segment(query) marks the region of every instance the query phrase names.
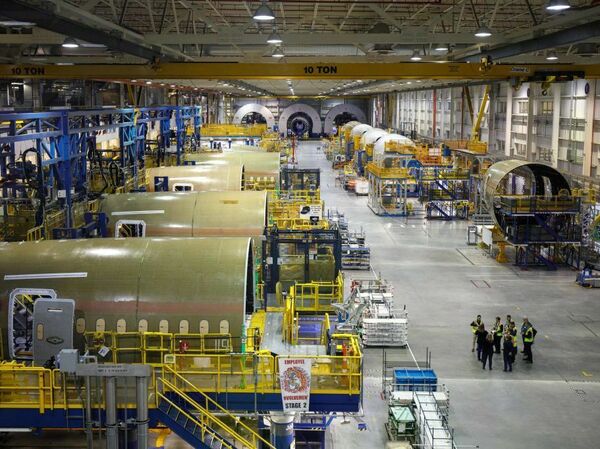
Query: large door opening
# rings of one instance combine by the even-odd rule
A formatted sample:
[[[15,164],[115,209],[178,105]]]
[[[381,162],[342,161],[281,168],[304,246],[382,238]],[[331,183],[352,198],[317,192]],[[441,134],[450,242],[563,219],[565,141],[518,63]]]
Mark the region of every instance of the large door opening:
[[[12,291],[9,297],[8,310],[8,350],[10,358],[19,361],[33,361],[34,330],[34,308],[35,302],[39,299],[43,299],[56,300],[57,296],[55,291],[51,289],[26,289],[20,288]]]
[[[267,119],[261,114],[257,112],[250,112],[242,117],[241,122],[241,124],[253,125],[254,124],[267,124]]]
[[[303,112],[296,112],[290,116],[288,120],[287,125],[288,132],[299,137],[303,136],[306,134],[311,135],[313,127],[313,122],[309,115]]]

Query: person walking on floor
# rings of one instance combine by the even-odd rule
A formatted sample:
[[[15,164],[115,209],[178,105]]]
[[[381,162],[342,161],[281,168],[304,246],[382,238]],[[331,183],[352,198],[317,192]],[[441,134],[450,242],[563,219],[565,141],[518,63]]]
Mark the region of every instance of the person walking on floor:
[[[513,359],[514,355],[513,352],[514,348],[513,341],[513,337],[508,333],[504,335],[503,350],[504,371],[512,372]]]
[[[485,327],[483,323],[482,322],[476,332],[477,350],[477,355],[478,361],[482,361],[482,354],[484,342],[485,342],[488,335],[488,333],[485,329]]]
[[[532,346],[534,343],[535,336],[537,332],[533,326],[528,322],[529,325],[525,331],[523,336],[524,348],[524,356],[523,360],[533,364]]]
[[[488,366],[489,364],[489,370],[492,370],[492,360],[494,352],[494,334],[488,333],[483,343],[482,348],[482,361],[484,371],[487,363],[485,362],[489,361]]]
[[[477,315],[476,320],[472,321],[470,325],[473,336],[472,347],[472,352],[474,352],[477,339],[477,332],[479,328],[482,323],[481,315]]]
[[[496,317],[496,322],[493,329],[494,341],[495,352],[498,354],[502,351],[501,350],[502,339],[504,327],[501,321],[501,320],[500,316]]]

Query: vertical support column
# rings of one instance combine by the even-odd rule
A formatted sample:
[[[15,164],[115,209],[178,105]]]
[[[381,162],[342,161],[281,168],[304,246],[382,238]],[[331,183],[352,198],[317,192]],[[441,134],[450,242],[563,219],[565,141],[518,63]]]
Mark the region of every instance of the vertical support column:
[[[62,134],[58,141],[58,149],[60,162],[59,165],[59,170],[61,179],[60,182],[65,192],[65,227],[69,228],[72,227],[73,220],[72,213],[72,184],[71,153],[69,131],[69,122],[68,111],[62,111],[61,122]]]
[[[92,407],[91,403],[92,399],[91,392],[91,380],[90,376],[85,376],[85,392],[86,396],[85,407],[85,423],[86,443],[87,449],[93,449],[94,444],[93,443],[92,414]]]
[[[148,377],[136,377],[136,398],[137,408],[136,415],[137,437],[137,449],[148,449],[148,403]]]
[[[294,415],[292,414],[278,413],[272,412],[270,417],[271,427],[271,443],[278,449],[291,449],[295,447],[294,420]]]
[[[505,156],[512,156],[512,125],[513,103],[513,90],[512,86],[508,82],[506,101],[507,101],[506,108],[506,116],[505,139]]]
[[[533,137],[534,113],[535,99],[535,93],[534,84],[530,83],[527,89],[527,122],[526,145],[526,160],[531,161],[535,160],[534,156],[536,152],[535,144],[535,140]]]
[[[432,142],[435,143],[436,134],[437,120],[437,89],[434,88],[432,94]]]
[[[583,176],[591,176],[593,148],[595,104],[596,96],[596,88],[597,80],[588,80],[587,84],[589,88],[586,98],[585,125],[584,132],[583,155]]]
[[[117,414],[116,395],[116,377],[106,377],[105,384],[105,396],[106,418],[106,449],[119,449],[118,440]]]
[[[560,125],[561,99],[561,84],[557,83],[552,83],[551,90],[553,97],[553,104],[552,127],[551,145],[552,157],[552,166],[556,168],[558,167],[559,151]]]

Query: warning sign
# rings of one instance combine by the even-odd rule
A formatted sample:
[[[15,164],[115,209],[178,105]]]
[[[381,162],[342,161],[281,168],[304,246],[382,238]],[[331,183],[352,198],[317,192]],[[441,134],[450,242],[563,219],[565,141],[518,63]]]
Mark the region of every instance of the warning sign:
[[[308,411],[309,407],[311,376],[311,359],[293,358],[279,358],[280,385],[283,405],[283,411]]]

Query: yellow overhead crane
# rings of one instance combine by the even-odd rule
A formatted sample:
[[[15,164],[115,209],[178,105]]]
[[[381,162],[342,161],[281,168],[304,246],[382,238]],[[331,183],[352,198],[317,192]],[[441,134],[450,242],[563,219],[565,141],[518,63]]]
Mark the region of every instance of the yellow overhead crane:
[[[580,78],[600,78],[600,64],[497,64],[486,66],[485,70],[481,70],[482,65],[475,63],[433,63],[324,63],[263,63],[259,64],[245,63],[175,63],[147,64],[82,64],[75,66],[65,66],[30,64],[0,64],[0,78],[71,79],[128,80],[133,78],[142,79],[215,79],[229,80],[252,79],[364,79],[377,80],[418,79],[455,80],[485,80],[539,77],[553,76],[567,74]]]

